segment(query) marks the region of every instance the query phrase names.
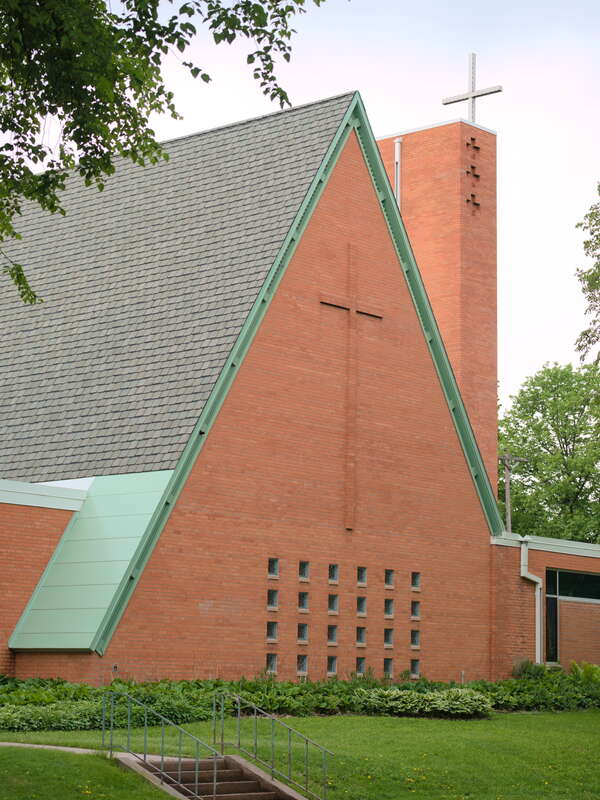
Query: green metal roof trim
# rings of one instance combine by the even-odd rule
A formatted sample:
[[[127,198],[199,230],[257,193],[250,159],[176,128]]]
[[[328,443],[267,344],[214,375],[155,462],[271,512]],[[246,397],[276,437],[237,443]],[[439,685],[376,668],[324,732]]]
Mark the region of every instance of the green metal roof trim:
[[[452,416],[489,528],[493,535],[499,535],[504,528],[470,423],[419,273],[360,95],[356,93],[352,99],[259,293],[174,470],[144,475],[162,475],[166,484],[161,498],[154,492],[147,495],[144,518],[153,509],[145,530],[138,529],[137,544],[128,561],[122,560],[121,581],[112,581],[103,606],[104,613],[89,614],[80,618],[87,621],[85,633],[72,633],[72,640],[62,633],[61,645],[54,638],[52,648],[91,649],[103,655],[177,499],[243,361],[339,156],[351,132],[356,132],[380,202]],[[23,625],[30,611],[38,610],[36,597],[69,534],[67,530],[34,596],[11,638],[10,646],[16,649],[40,647],[34,643],[35,633],[32,628],[24,629]],[[136,476],[117,476],[114,480]],[[102,478],[95,481],[111,481],[111,478]]]
[[[9,647],[18,650],[67,650],[92,651],[106,616],[110,614],[119,590],[131,580],[131,566],[152,514],[159,502],[172,471],[166,471],[94,478],[80,509],[73,515],[9,641]]]

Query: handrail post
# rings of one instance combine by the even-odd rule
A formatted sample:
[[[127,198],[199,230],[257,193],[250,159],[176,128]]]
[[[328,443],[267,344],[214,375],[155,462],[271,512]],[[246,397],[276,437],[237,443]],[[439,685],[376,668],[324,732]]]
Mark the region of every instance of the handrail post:
[[[239,750],[241,741],[241,731],[240,727],[241,723],[241,705],[240,698],[238,695],[237,700],[237,746]]]
[[[105,745],[105,736],[106,714],[106,692],[104,692],[102,698],[102,737],[101,744],[103,748]]]
[[[110,756],[112,759],[113,751],[113,740],[114,718],[114,709],[115,695],[111,692],[111,704],[110,727],[110,746],[109,748]]]
[[[323,759],[323,800],[327,800],[327,780],[328,776],[327,769],[327,754],[325,750],[322,751]]]
[[[309,782],[309,771],[308,748],[308,741],[309,740],[305,739],[305,789],[308,790]]]
[[[217,755],[213,753],[213,798],[216,798],[217,792]]]
[[[196,738],[195,766],[195,795],[198,796],[199,764],[199,742]]]
[[[182,732],[180,729],[179,733],[178,754],[178,782],[181,783],[181,770],[182,748]]]
[[[148,761],[147,760],[147,740],[148,736],[147,723],[147,707],[144,710],[144,762]]]
[[[131,751],[131,699],[132,698],[128,697],[127,712],[127,747],[128,751]]]
[[[164,724],[164,720],[161,716],[161,785],[164,781],[164,747],[165,735]]]
[[[275,718],[271,716],[271,777],[274,777],[275,767]]]
[[[256,759],[257,755],[257,713],[256,706],[254,706],[253,726],[253,730],[254,756]]]
[[[224,694],[221,694],[221,736],[220,751],[223,756],[224,753],[224,712],[225,698]]]
[[[217,696],[216,692],[213,696],[212,705],[212,741],[214,747],[217,742],[216,736],[217,724]]]

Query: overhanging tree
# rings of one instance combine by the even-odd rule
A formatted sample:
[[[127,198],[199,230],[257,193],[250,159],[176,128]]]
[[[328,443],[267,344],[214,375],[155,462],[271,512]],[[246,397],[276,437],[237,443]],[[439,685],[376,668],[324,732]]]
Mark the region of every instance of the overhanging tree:
[[[590,318],[590,324],[579,336],[576,342],[576,347],[584,359],[600,342],[600,201],[593,205],[577,227],[583,229],[587,236],[584,242],[584,254],[592,259],[592,265],[586,269],[581,269],[576,272],[587,304],[586,313]],[[600,359],[600,350],[595,357],[597,363]],[[597,188],[600,197],[600,182]]]
[[[513,530],[522,535],[534,535],[573,539],[589,542],[600,542],[600,369],[597,364],[585,365],[578,369],[568,365],[545,365],[539,372],[527,379],[499,423],[499,448],[526,460],[514,465],[512,484]]]
[[[290,59],[293,18],[311,2],[319,7],[325,0],[187,0],[180,6],[158,0],[122,0],[115,13],[101,0],[0,0],[0,253],[2,270],[12,280],[25,304],[41,301],[28,282],[24,268],[1,250],[1,242],[20,237],[14,225],[25,200],[33,201],[49,212],[65,213],[59,195],[71,170],[77,170],[85,183],[102,189],[106,177],[113,173],[115,157],[123,157],[142,165],[166,157],[147,121],[154,111],[178,117],[172,94],[166,89],[161,74],[161,62],[171,49],[184,54],[196,32],[196,23],[207,25],[216,43],[231,43],[239,37],[249,40],[251,50],[247,59],[264,93],[284,106],[289,99],[275,76],[275,58]],[[208,82],[211,77],[197,64],[184,60],[183,65],[195,77]],[[53,143],[48,141],[47,131],[55,132]]]

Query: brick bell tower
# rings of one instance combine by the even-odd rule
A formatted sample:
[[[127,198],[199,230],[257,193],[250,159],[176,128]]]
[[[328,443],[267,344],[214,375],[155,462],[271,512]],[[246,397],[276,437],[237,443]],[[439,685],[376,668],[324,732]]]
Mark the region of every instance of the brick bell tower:
[[[492,485],[497,484],[497,379],[496,134],[472,121],[461,120],[427,127],[378,139],[378,144],[391,184],[394,188],[404,222]],[[500,86],[485,90],[475,90],[474,54],[470,58],[471,92],[443,102],[469,101],[470,117],[474,118],[475,97],[500,91]]]

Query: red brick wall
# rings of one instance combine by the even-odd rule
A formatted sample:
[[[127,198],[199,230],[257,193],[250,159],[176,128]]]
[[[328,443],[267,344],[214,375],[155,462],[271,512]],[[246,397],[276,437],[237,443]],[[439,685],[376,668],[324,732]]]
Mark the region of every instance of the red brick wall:
[[[559,659],[565,669],[569,668],[571,661],[585,661],[600,665],[600,604],[559,600]]]
[[[509,675],[513,665],[524,659],[535,660],[534,594],[534,583],[519,577],[520,569],[520,547],[493,546],[495,592],[494,633],[494,675],[499,678]],[[559,604],[559,660],[566,669],[572,660],[584,660],[600,664],[600,605],[561,600]],[[546,569],[551,568],[600,573],[600,559],[588,557],[568,555],[529,549],[529,572],[542,579],[544,592],[542,602],[542,659],[545,660],[545,587]]]
[[[401,146],[401,213],[477,439],[492,485],[497,483],[497,328],[496,251],[496,135],[465,123],[452,123],[403,135]],[[378,142],[392,186],[394,166],[394,136]],[[473,205],[471,194],[480,205]]]
[[[72,511],[51,509],[0,503],[0,596],[1,600],[0,629],[0,674],[12,675],[14,671],[14,657],[8,648],[8,640],[43,571],[71,516]]]
[[[494,611],[492,618],[493,637],[493,663],[492,676],[496,679],[510,677],[514,666],[524,660],[535,661],[535,584],[520,577],[520,547],[492,546]]]
[[[490,669],[490,550],[488,529],[357,141],[351,135],[255,339],[104,657],[19,654],[17,664],[19,676],[60,673],[75,679],[108,680],[114,663],[120,674],[139,678],[255,675],[264,669],[266,652],[278,652],[280,678],[295,678],[296,654],[308,653],[310,677],[324,677],[327,653],[338,655],[338,675],[348,676],[360,655],[381,676],[384,657],[393,657],[396,676],[418,657],[424,674],[432,678],[487,677]],[[354,374],[348,312],[319,304],[322,294],[342,299],[354,288],[361,307],[381,312],[383,320],[357,315],[356,394],[348,396],[347,381]],[[354,440],[356,485],[345,484],[347,456]],[[347,490],[357,506],[353,531],[345,528]],[[278,644],[265,643],[265,626],[268,619],[279,621]],[[279,612],[266,610],[266,592],[270,587],[280,590]],[[309,623],[309,645],[296,645],[297,622]],[[280,558],[280,579],[267,580],[267,558]],[[340,564],[340,584],[333,588],[327,581],[328,563]],[[309,591],[310,613],[297,612],[297,591]],[[310,583],[298,581],[298,560],[311,562]],[[338,624],[338,647],[326,646],[327,624]],[[339,593],[339,615],[327,615],[327,594]],[[367,648],[355,647],[355,626],[367,626]],[[368,567],[368,587],[356,588],[356,566]],[[395,599],[394,620],[384,620],[383,601],[385,596]],[[367,618],[356,617],[356,595],[367,596]],[[383,627],[395,628],[393,651],[383,647]],[[410,602],[421,600],[422,621],[410,621]],[[410,630],[421,629],[421,650],[410,650]],[[421,592],[410,591],[411,571],[422,572]],[[395,589],[384,589],[385,568],[395,570]],[[357,411],[355,435],[349,432],[347,408]]]

